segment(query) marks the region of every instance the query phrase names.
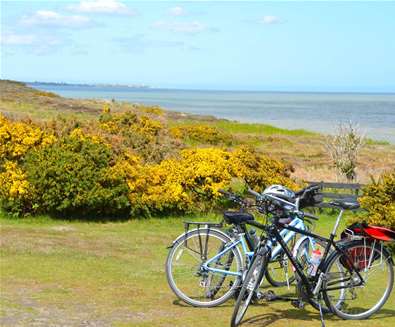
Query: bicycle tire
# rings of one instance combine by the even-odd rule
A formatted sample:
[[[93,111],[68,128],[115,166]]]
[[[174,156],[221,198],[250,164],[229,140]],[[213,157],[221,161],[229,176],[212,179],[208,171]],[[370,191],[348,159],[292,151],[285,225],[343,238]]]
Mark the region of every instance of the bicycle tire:
[[[182,287],[178,285],[173,275],[173,271],[172,264],[178,249],[184,245],[186,241],[191,241],[192,238],[198,236],[204,236],[209,235],[210,239],[212,237],[219,239],[224,244],[232,242],[231,238],[222,232],[214,229],[201,229],[190,231],[178,238],[177,240],[170,250],[167,257],[165,267],[166,275],[168,283],[171,289],[179,299],[190,305],[197,307],[213,307],[222,304],[231,298],[241,282],[241,278],[235,278],[235,280],[230,287],[228,291],[219,298],[214,300],[207,299],[207,301],[200,301],[193,298],[191,294],[186,294],[187,292],[182,290]],[[243,265],[240,252],[237,246],[230,250],[232,255],[232,262],[234,259],[238,271],[243,271]],[[213,287],[216,296],[218,290],[218,286],[221,287],[224,282],[225,278],[220,278],[218,282]],[[191,269],[190,274],[194,273]]]
[[[246,312],[254,294],[259,287],[265,272],[268,261],[268,256],[271,254],[266,251],[267,250],[262,248],[255,256],[249,268],[239,293],[234,309],[231,320],[231,327],[235,327],[239,325],[243,318]]]
[[[353,314],[342,311],[351,308],[350,304],[346,303],[347,299],[343,299],[344,305],[340,306],[334,305],[332,300],[333,296],[330,291],[323,289],[323,296],[327,306],[331,308],[331,311],[341,318],[347,320],[359,320],[368,318],[379,310],[387,301],[392,291],[394,282],[394,271],[392,258],[388,251],[384,247],[380,247],[377,243],[372,244],[362,240],[347,241],[341,245],[342,249],[349,259],[346,259],[345,255],[341,252],[334,252],[328,259],[324,271],[327,276],[330,276],[331,268],[336,264],[344,281],[345,270],[350,273],[348,260],[353,260],[354,267],[361,270],[360,273],[363,278],[366,271],[367,253],[374,251],[370,260],[371,268],[376,260],[384,258],[384,263],[388,270],[387,274],[388,278],[387,284],[382,296],[371,308],[363,312]],[[360,291],[368,295],[363,297],[362,303],[367,306],[370,294],[381,292],[377,290],[377,285],[373,284],[372,291],[361,291],[369,283],[371,283],[372,275],[365,274],[364,285],[346,288],[346,290]],[[361,253],[365,252],[365,258],[360,260],[357,254],[359,248]],[[378,280],[382,283],[382,276],[377,276]],[[323,288],[327,287],[328,281],[323,284]],[[355,298],[350,300],[356,300],[359,296],[354,294]],[[362,310],[361,305],[357,305],[357,309]],[[350,279],[354,282],[355,278],[351,275]],[[363,268],[365,271],[361,272]]]

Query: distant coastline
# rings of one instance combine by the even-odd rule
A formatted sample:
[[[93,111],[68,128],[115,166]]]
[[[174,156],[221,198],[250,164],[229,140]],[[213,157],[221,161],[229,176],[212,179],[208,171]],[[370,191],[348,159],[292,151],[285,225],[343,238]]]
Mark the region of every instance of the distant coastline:
[[[25,84],[33,86],[55,86],[59,87],[63,86],[72,87],[88,87],[97,88],[97,87],[101,88],[105,87],[106,88],[120,88],[141,89],[150,89],[151,87],[147,85],[143,84],[122,84],[100,83],[96,83],[92,84],[88,83],[78,83],[56,82],[43,82],[39,81],[27,82],[24,81]]]

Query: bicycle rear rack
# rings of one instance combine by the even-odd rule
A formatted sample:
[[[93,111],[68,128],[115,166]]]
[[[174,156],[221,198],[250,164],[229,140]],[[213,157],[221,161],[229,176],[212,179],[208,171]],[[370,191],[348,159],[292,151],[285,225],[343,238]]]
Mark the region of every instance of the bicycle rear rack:
[[[357,233],[351,229],[347,228],[344,231],[344,232],[347,238],[352,241],[355,240],[363,240],[363,248],[366,248],[366,245],[368,242],[371,243],[373,248],[375,248],[377,243],[380,248],[380,259],[378,263],[377,264],[381,265],[383,262],[383,250],[384,246],[383,242],[379,240],[373,239],[368,236]],[[370,267],[372,263],[372,260],[376,260],[379,258],[373,258],[373,253],[374,251],[367,253],[366,250],[362,253],[360,253],[360,257],[362,255],[362,259],[359,260],[363,263],[367,263],[367,267]],[[362,265],[365,266],[365,264]]]
[[[191,225],[196,227],[196,229],[198,233],[199,239],[200,254],[202,258],[206,259],[207,253],[207,244],[208,244],[210,228],[222,228],[223,226],[223,222],[218,223],[210,222],[204,222],[188,221],[184,221],[185,236],[189,231]],[[203,242],[201,233],[200,233],[202,229],[206,229],[207,233],[204,241],[205,245],[203,248]],[[185,238],[184,247],[188,248],[187,243],[188,238]]]
[[[344,231],[344,232],[349,240],[357,240],[366,239],[367,237],[359,233],[355,233],[352,229],[346,228]]]

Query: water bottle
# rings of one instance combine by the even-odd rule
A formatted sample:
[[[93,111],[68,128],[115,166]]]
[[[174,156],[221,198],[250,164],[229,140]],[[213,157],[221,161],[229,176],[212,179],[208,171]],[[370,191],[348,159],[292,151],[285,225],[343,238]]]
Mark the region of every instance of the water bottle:
[[[320,250],[318,249],[312,251],[312,255],[310,264],[309,268],[308,273],[310,276],[315,276],[317,272],[317,270],[322,258],[322,254]]]

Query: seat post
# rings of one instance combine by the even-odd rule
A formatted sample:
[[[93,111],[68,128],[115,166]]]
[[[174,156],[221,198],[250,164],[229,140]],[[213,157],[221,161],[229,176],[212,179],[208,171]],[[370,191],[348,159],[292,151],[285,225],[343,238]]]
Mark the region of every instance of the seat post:
[[[331,234],[334,236],[336,235],[336,232],[340,222],[340,220],[344,212],[344,209],[341,209],[339,214],[337,218],[333,229]]]

